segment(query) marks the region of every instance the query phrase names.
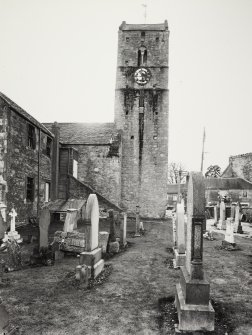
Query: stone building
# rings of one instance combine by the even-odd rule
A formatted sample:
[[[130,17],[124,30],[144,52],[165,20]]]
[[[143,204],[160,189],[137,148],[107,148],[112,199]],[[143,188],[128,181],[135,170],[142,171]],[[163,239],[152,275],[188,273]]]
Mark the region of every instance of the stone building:
[[[7,214],[13,206],[18,213],[18,221],[25,221],[37,215],[42,204],[48,201],[55,212],[67,207],[66,202],[72,199],[84,199],[91,193],[96,193],[102,206],[119,210],[123,209],[134,214],[138,205],[141,217],[163,218],[166,207],[167,174],[168,166],[168,44],[169,34],[167,20],[162,24],[127,24],[123,22],[119,28],[118,45],[117,72],[115,94],[115,123],[41,123],[4,95],[0,94],[0,207],[7,206]]]
[[[252,153],[246,153],[241,155],[231,156],[229,158],[229,164],[222,174],[222,177],[226,178],[229,177],[240,177],[249,181],[252,182]]]
[[[219,200],[218,196],[228,195],[232,202],[240,202],[243,206],[252,207],[252,183],[242,178],[235,177],[231,178],[224,178],[205,178],[205,190],[206,204],[208,205],[213,204],[211,205],[218,204]],[[178,184],[169,184],[167,190],[167,205],[175,207],[177,200],[178,188]],[[181,187],[180,187],[183,198],[186,199],[187,193],[187,184],[181,184]]]
[[[1,208],[7,205],[7,213],[14,207],[18,213],[20,221],[26,221],[26,218],[36,216],[39,206],[41,202],[49,201],[52,178],[52,159],[53,155],[52,146],[54,136],[49,130],[16,104],[0,92],[0,200]],[[6,211],[2,209],[2,214],[6,220]]]

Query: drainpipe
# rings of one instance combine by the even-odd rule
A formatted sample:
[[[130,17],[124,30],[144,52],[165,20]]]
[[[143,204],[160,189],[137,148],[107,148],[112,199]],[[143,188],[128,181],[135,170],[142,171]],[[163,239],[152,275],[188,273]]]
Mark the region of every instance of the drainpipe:
[[[39,211],[40,207],[39,209],[40,201],[40,158],[41,142],[41,130],[39,127],[38,149],[38,174],[37,179],[38,177],[37,188],[37,217],[39,217]]]

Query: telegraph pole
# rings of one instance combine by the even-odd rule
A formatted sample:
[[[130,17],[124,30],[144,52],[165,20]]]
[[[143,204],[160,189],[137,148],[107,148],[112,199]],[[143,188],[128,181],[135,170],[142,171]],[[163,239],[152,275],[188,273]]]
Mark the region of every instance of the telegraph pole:
[[[202,151],[201,162],[201,171],[203,174],[203,167],[204,157],[205,151],[204,153],[205,140],[205,136],[206,138],[205,133],[205,128],[204,126],[203,137]]]

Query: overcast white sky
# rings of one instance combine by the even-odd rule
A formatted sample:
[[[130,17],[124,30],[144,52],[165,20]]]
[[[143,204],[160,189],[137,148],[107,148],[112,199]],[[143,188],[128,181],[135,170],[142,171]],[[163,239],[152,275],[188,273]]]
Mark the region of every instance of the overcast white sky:
[[[118,27],[124,19],[128,23],[144,23],[143,0],[0,0],[0,90],[41,122],[113,122]],[[252,152],[252,84],[252,0],[147,0],[147,23],[161,23],[167,18],[170,32],[169,87],[170,92],[169,143],[169,161],[182,162],[187,170],[200,170],[203,127],[206,126],[206,156],[204,167],[217,163],[223,170],[227,165],[229,156],[248,152]]]

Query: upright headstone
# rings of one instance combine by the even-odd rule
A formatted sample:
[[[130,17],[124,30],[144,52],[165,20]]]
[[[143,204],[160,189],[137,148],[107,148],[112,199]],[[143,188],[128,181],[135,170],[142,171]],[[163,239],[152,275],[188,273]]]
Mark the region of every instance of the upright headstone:
[[[218,221],[218,217],[217,206],[218,205],[214,206],[214,223],[215,225]]]
[[[7,226],[4,221],[3,217],[0,210],[0,239],[3,239],[4,238]]]
[[[185,265],[186,256],[185,251],[185,239],[184,218],[184,206],[181,202],[177,204],[176,217],[176,246],[174,250],[174,257],[175,255],[174,262],[174,267],[176,268]]]
[[[120,243],[123,247],[127,245],[126,234],[127,236],[127,214],[128,213],[124,212],[122,213],[121,214],[121,218],[120,235]]]
[[[50,213],[48,208],[46,207],[41,210],[39,218],[39,222],[40,238],[40,245],[39,243],[40,248],[47,248],[48,246],[48,230],[50,223]]]
[[[231,205],[231,216],[230,217],[233,222],[235,219],[235,210],[236,206],[235,205]]]
[[[109,211],[110,229],[109,246],[109,252],[114,254],[119,252],[119,243],[116,238],[116,228],[115,226],[117,218],[118,215],[112,210]]]
[[[102,253],[106,253],[107,251],[108,240],[109,238],[109,233],[105,231],[100,231],[99,234],[99,248],[101,248],[102,252]]]
[[[243,234],[243,231],[241,223],[241,216],[240,209],[241,211],[240,204],[238,203],[235,208],[235,214],[234,231],[236,233]]]
[[[75,229],[77,229],[78,211],[78,209],[71,208],[67,210],[66,218],[65,219],[63,231],[66,232],[71,232]]]
[[[220,206],[220,218],[218,223],[217,226],[218,229],[222,230],[226,229],[226,206],[224,202],[224,200],[222,200]]]
[[[181,266],[181,276],[180,283],[176,285],[176,305],[178,313],[179,323],[178,327],[180,331],[214,331],[214,310],[209,300],[210,286],[205,277],[203,269],[203,226],[205,218],[205,185],[202,173],[191,172],[188,185],[187,202],[187,227],[186,250],[186,266]]]
[[[231,218],[227,218],[226,224],[225,241],[233,245],[234,243],[234,236],[233,231],[234,227],[233,220],[232,222]]]
[[[80,265],[86,264],[90,271],[90,276],[93,278],[97,277],[104,268],[104,261],[101,257],[102,253],[101,248],[98,248],[99,238],[98,233],[99,235],[99,207],[97,197],[95,194],[90,194],[87,201],[85,211],[85,225],[90,228],[85,230],[85,234],[89,234],[86,239],[87,251],[80,253]]]

